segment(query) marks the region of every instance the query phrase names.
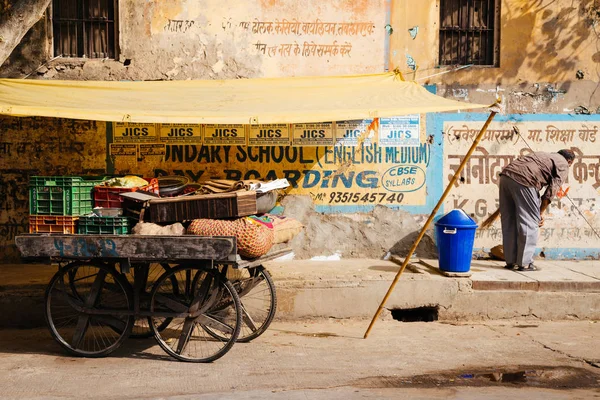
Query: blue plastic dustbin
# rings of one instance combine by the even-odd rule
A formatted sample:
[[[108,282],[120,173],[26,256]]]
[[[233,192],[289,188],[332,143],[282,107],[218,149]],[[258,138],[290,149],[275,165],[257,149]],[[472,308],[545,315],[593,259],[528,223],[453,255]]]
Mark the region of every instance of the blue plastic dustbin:
[[[437,246],[439,257],[439,269],[450,272],[469,272],[474,244],[475,233],[478,226],[475,221],[471,218],[461,209],[455,209],[445,215],[435,223],[436,229]]]

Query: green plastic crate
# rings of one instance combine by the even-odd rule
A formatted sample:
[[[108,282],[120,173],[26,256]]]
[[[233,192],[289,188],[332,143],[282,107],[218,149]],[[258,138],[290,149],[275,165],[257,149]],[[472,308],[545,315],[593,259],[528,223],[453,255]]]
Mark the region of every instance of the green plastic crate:
[[[93,207],[93,194],[94,186],[101,184],[105,179],[104,177],[53,176],[32,176],[29,182],[29,213],[32,215],[64,215],[77,216],[89,213]]]
[[[80,216],[77,230],[78,234],[92,234],[123,235],[131,233],[132,221],[130,218],[121,216],[117,217],[86,216],[85,216]]]

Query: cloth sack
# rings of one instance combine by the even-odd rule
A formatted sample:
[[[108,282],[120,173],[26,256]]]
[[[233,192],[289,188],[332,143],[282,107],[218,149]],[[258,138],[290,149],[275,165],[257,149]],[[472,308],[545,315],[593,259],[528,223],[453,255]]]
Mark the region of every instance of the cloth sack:
[[[273,219],[274,244],[283,243],[292,240],[295,236],[301,232],[304,226],[300,222],[293,218],[287,217],[278,217]]]
[[[503,249],[503,245],[497,245],[490,249],[491,256],[496,259],[504,261],[505,259]]]
[[[176,236],[185,235],[185,229],[181,223],[176,223],[171,225],[165,226],[158,225],[153,223],[139,222],[133,228],[132,233],[138,235],[155,235]]]
[[[266,226],[268,228],[273,229],[273,220],[270,216],[266,215],[260,216],[252,215],[245,218],[249,219],[253,223]]]
[[[128,175],[123,177],[115,177],[103,182],[101,186],[111,187],[132,188],[147,186],[150,183],[146,180],[137,176],[132,175]]]
[[[263,214],[267,213],[272,210],[275,206],[277,201],[278,193],[277,195],[277,190],[273,190],[265,193],[257,193],[257,200],[256,198],[257,206],[257,214]]]
[[[255,184],[260,183],[260,181],[254,180],[244,180],[238,181],[218,179],[214,179],[202,183],[200,190],[200,192],[205,194],[218,193],[223,193],[239,191],[246,191],[251,189],[251,185]]]

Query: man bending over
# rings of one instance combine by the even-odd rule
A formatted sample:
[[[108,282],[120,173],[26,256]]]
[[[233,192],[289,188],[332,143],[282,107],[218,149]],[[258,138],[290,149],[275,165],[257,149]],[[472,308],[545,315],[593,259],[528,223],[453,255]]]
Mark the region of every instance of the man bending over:
[[[537,270],[533,263],[533,257],[537,242],[539,227],[543,225],[543,214],[563,183],[567,180],[568,170],[574,160],[575,156],[571,150],[562,149],[556,153],[536,152],[516,159],[503,169],[500,175],[499,190],[499,201],[503,241],[503,248],[506,264],[505,268],[512,269],[516,268],[520,271],[533,271]],[[545,191],[541,198],[539,192],[545,187]]]

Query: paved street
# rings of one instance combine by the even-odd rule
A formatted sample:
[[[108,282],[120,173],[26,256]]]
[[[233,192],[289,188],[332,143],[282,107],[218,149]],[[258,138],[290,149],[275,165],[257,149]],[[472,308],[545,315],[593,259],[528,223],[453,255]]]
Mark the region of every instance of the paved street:
[[[111,357],[99,359],[82,359],[66,356],[45,329],[0,331],[0,385],[3,398],[130,398],[215,399],[220,398],[267,399],[450,398],[473,399],[481,398],[566,399],[600,398],[600,323],[588,321],[559,322],[517,321],[511,320],[469,324],[420,323],[403,323],[391,320],[378,321],[368,339],[361,339],[369,321],[328,319],[296,322],[275,322],[263,336],[248,344],[236,344],[230,352],[212,364],[190,364],[172,361],[152,340],[129,340]]]

